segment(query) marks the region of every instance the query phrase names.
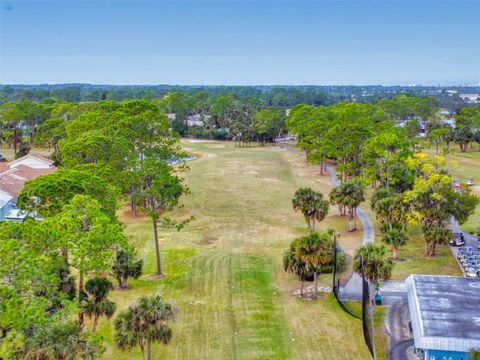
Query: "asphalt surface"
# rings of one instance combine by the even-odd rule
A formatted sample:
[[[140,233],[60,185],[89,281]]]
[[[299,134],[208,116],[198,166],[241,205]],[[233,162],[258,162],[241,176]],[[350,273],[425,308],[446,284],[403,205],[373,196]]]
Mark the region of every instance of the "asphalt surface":
[[[362,300],[362,280],[360,276],[356,273],[352,273],[349,279],[345,285],[339,289],[339,296],[341,300]],[[361,208],[357,208],[356,212],[359,219],[362,225],[362,230],[363,234],[362,243],[364,245],[373,242],[375,237],[374,228],[372,222],[368,216]],[[337,177],[336,170],[334,166],[328,166],[327,169],[330,174],[331,180],[334,186],[339,186],[340,182]]]
[[[406,295],[405,282],[401,281],[387,281],[381,283],[382,299],[382,304],[389,307],[385,320],[385,326],[387,330],[388,338],[389,360],[407,360],[411,359],[412,353],[407,350],[413,346],[413,335],[410,330],[409,325],[410,320],[408,310],[408,304]]]

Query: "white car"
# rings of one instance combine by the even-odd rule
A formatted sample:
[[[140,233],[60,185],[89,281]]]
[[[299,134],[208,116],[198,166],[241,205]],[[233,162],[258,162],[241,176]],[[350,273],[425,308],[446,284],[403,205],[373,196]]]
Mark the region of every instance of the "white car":
[[[465,268],[465,276],[468,277],[478,277],[477,271],[475,269],[471,268],[467,268],[466,270]]]

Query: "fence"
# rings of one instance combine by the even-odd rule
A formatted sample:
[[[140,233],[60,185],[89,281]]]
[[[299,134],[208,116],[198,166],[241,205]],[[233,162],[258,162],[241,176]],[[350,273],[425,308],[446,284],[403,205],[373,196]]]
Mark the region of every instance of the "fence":
[[[335,238],[333,250],[333,293],[340,307],[351,316],[362,321],[363,334],[365,342],[374,360],[375,359],[374,332],[373,320],[374,312],[373,294],[368,282],[363,275],[363,270],[361,276],[353,272],[353,258],[349,257],[340,247]]]
[[[365,342],[373,358],[376,359],[374,339],[374,326],[373,319],[375,311],[374,306],[372,290],[368,282],[365,278],[362,272],[362,325],[364,337]]]

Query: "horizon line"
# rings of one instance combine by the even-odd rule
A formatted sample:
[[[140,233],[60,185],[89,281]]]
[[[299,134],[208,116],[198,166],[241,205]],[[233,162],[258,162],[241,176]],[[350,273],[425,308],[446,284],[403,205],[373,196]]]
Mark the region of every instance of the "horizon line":
[[[206,83],[202,84],[181,84],[159,83],[126,83],[118,84],[100,83],[78,82],[59,82],[51,83],[45,82],[47,83],[0,83],[0,86],[47,86],[70,85],[80,85],[103,86],[113,86],[117,87],[126,86],[141,86],[150,87],[161,86],[184,87],[253,87],[322,87],[375,87],[409,87],[413,88],[418,87],[435,87],[439,88],[450,87],[480,87],[480,82],[476,84],[461,83],[453,84],[424,84],[420,83],[408,84],[375,84],[371,83],[365,84],[343,84],[339,83],[325,84],[282,84],[280,83],[274,84],[210,84]]]

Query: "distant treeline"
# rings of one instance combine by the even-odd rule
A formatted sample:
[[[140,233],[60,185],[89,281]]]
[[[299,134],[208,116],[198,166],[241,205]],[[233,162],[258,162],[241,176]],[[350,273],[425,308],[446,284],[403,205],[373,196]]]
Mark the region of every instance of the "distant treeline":
[[[193,97],[210,98],[206,101],[212,103],[220,96],[232,96],[245,105],[253,103],[260,108],[273,106],[284,108],[289,108],[299,104],[316,105],[330,105],[340,102],[354,101],[364,103],[377,103],[379,99],[393,97],[401,93],[408,93],[413,95],[434,97],[438,102],[439,106],[454,112],[467,105],[458,95],[447,92],[447,90],[453,90],[459,93],[480,93],[480,87],[385,86],[376,85],[364,86],[204,86],[160,85],[127,85],[123,86],[107,85],[75,84],[57,84],[53,85],[0,85],[0,104],[21,99],[26,99],[38,102],[50,98],[57,98],[72,102],[81,102],[106,100],[121,101],[127,99],[151,99],[162,98],[169,92],[181,92]]]

